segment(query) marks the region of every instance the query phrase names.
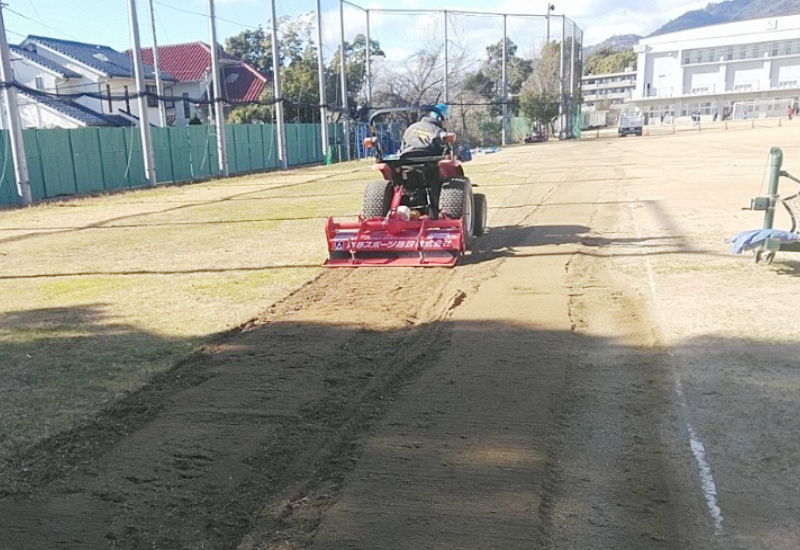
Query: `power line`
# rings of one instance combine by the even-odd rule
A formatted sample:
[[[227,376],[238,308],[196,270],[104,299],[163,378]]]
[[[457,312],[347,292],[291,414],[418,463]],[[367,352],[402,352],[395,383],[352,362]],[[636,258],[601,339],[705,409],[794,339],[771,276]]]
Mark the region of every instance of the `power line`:
[[[50,26],[43,23],[18,12],[6,6],[5,5],[5,10],[27,20],[42,26],[52,31],[62,34],[75,40],[80,41],[80,39],[70,34],[56,28]]]
[[[205,18],[208,18],[208,14],[197,12],[176,7],[169,4],[164,3],[157,0],[153,0],[155,4],[158,4],[164,7],[183,13],[197,16]],[[235,26],[248,27],[246,28],[257,29],[262,28],[262,25],[249,25],[238,22],[225,18],[215,15],[215,18],[219,21],[224,21]]]

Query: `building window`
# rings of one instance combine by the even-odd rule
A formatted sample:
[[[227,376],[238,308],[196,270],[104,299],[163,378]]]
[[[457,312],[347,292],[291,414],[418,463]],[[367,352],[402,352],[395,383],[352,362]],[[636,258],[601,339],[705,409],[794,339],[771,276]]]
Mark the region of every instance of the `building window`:
[[[126,110],[130,115],[131,111],[130,104],[130,100],[128,86],[124,86],[124,97],[126,108]]]
[[[108,100],[108,104],[109,114],[113,113],[113,110],[112,97],[110,85],[106,84],[106,91]]]
[[[43,77],[41,77],[37,76],[36,78],[35,76],[35,86],[37,90],[42,90],[42,92],[45,88],[44,85]]]
[[[164,91],[167,98],[165,102],[165,107],[169,109],[175,107],[175,104],[173,92],[172,88],[170,88]]]
[[[146,85],[147,101],[147,107],[158,107],[157,88],[156,86]]]
[[[189,100],[188,102],[189,94],[187,93],[183,93],[182,98],[183,96],[183,106],[184,118],[188,120],[189,119],[191,118],[191,114],[190,105]]]

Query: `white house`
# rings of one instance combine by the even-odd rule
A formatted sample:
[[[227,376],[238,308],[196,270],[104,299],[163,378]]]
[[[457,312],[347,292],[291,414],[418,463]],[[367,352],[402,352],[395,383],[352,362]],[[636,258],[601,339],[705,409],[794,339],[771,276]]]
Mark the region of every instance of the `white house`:
[[[800,102],[800,15],[751,20],[699,28],[641,39],[634,49],[638,55],[637,83],[630,102],[642,110],[651,121],[657,118],[701,115],[707,118],[735,118],[783,116],[788,108]]]
[[[12,65],[16,81],[30,90],[21,90],[18,96],[23,126],[45,128],[53,127],[74,128],[89,126],[129,126],[138,122],[139,110],[135,97],[136,87],[131,58],[122,53],[105,46],[30,35],[19,45],[11,48]],[[157,124],[159,119],[156,104],[152,101],[148,109],[150,124]],[[155,74],[152,66],[145,65],[146,84],[155,86]],[[162,77],[170,87],[176,81],[172,76],[162,71]]]

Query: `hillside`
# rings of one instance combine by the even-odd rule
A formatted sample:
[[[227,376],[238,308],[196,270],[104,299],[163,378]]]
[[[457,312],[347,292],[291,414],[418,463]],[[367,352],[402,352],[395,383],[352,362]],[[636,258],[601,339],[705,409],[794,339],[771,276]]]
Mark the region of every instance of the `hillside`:
[[[800,0],[730,0],[721,3],[709,4],[703,9],[690,11],[671,21],[655,31],[649,36],[654,36],[684,30],[723,23],[768,17],[800,14]]]
[[[607,49],[615,52],[619,52],[627,50],[631,48],[642,38],[640,35],[632,34],[628,34],[624,35],[615,35],[598,44],[591,46],[584,47],[583,53],[584,59],[588,59],[591,54],[597,51]]]

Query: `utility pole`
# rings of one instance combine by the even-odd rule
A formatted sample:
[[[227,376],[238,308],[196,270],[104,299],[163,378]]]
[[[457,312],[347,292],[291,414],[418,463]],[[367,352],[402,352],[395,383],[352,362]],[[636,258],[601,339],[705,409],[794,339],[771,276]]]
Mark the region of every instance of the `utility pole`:
[[[444,102],[445,104],[449,103],[449,61],[448,16],[447,10],[444,10],[444,82]]]
[[[370,18],[369,9],[365,10],[366,16],[366,93],[367,103],[371,108],[372,98],[371,60],[371,49],[370,26]]]
[[[151,24],[153,48],[153,56],[155,75],[156,89],[158,97],[157,102],[160,119],[160,127],[167,127],[166,108],[165,102],[162,98],[164,97],[164,90],[160,72],[160,56],[157,41],[155,20],[155,16],[153,4],[153,0],[149,0],[149,11]]]
[[[351,161],[350,144],[350,131],[348,107],[346,70],[345,55],[344,9],[343,0],[339,0],[340,12],[340,60],[341,82],[344,135],[344,145],[346,153],[346,160]]]
[[[546,38],[546,42],[549,43],[550,39],[550,12],[554,10],[555,6],[549,3],[547,5],[546,16],[545,14],[547,25]]]
[[[217,135],[217,145],[218,153],[219,173],[221,177],[227,177],[229,174],[227,152],[227,145],[225,128],[224,107],[222,103],[222,95],[223,87],[221,83],[221,78],[218,55],[218,47],[216,29],[216,20],[214,8],[214,0],[208,0],[209,20],[209,27],[211,46],[211,54],[213,90],[214,97],[209,97],[209,101],[213,102]]]
[[[565,52],[566,18],[562,14],[562,30],[560,48],[559,96],[560,101],[559,104],[559,138],[563,139],[565,120],[565,103],[564,99],[565,97],[564,75],[565,69],[565,61],[564,56]]]
[[[320,106],[320,119],[321,129],[322,151],[324,157],[327,158],[328,152],[330,145],[328,129],[328,122],[326,102],[326,89],[325,72],[323,54],[323,42],[322,19],[321,0],[316,0],[318,40],[317,44]]]
[[[152,143],[143,68],[138,23],[135,0],[129,0],[129,12],[131,39],[133,50],[133,61],[137,92],[137,101],[139,113],[139,123],[142,145],[144,168],[148,186],[155,186],[157,182],[155,167],[155,160]]]
[[[3,96],[7,112],[10,141],[18,192],[23,206],[31,205],[32,200],[27,162],[22,133],[22,126],[17,103],[17,91],[14,85],[14,77],[6,35],[2,11],[4,4],[0,3],[0,78],[3,84]]]
[[[507,145],[508,123],[508,104],[507,81],[507,59],[508,55],[507,46],[508,42],[507,35],[507,15],[503,14],[503,27],[502,68],[502,95],[503,99],[502,112],[503,117],[502,124],[502,144],[503,146]]]
[[[272,45],[273,67],[274,93],[276,101],[274,106],[276,115],[278,155],[279,165],[281,169],[286,169],[288,164],[287,160],[286,141],[282,95],[281,89],[280,62],[277,34],[277,26],[275,0],[271,0],[272,22]]]
[[[574,22],[570,20],[571,26],[571,40],[570,71],[569,106],[568,112],[569,119],[568,121],[570,137],[573,137],[573,123],[575,115],[573,109],[578,106],[574,103],[575,95],[575,65],[576,43],[576,26]]]

